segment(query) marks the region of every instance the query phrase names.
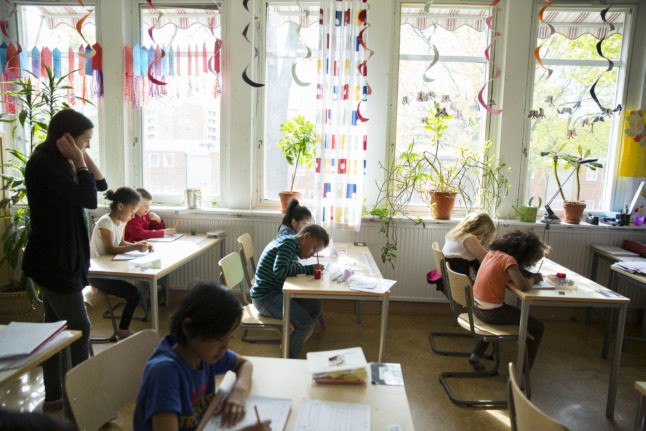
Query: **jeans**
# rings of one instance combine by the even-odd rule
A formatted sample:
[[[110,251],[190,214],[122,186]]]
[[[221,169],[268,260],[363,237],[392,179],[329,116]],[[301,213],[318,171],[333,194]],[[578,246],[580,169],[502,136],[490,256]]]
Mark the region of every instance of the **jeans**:
[[[486,310],[475,306],[473,308],[474,313],[478,318],[487,323],[497,325],[514,324],[519,325],[520,321],[520,310],[504,303],[503,306],[498,308]],[[537,319],[530,315],[528,318],[527,328],[528,334],[532,335],[533,340],[528,337],[526,340],[529,364],[529,368],[532,368],[544,331],[544,325]],[[483,341],[479,341],[474,349],[473,353],[479,356],[483,355],[489,343]],[[516,364],[517,368],[522,365]]]
[[[82,291],[64,294],[56,293],[39,284],[43,296],[45,316],[44,322],[53,322],[61,320],[67,320],[67,329],[82,331],[82,337],[70,345],[71,357],[71,368],[89,358],[89,343],[91,327],[83,297]],[[45,401],[54,401],[62,398],[62,374],[60,353],[43,362],[43,376],[45,388]]]
[[[299,298],[290,300],[290,322],[295,328],[291,334],[289,340],[289,358],[298,358],[305,342],[311,335],[314,329],[314,325],[316,320],[321,313],[321,302],[317,299],[307,299]],[[254,304],[261,315],[283,319],[283,295],[280,291],[259,300],[253,299]]]
[[[90,278],[90,283],[96,288],[111,295],[117,296],[126,300],[126,304],[122,313],[119,325],[119,329],[128,329],[133,315],[137,305],[139,302],[139,297],[137,289],[134,285],[125,281],[116,279],[94,279]]]

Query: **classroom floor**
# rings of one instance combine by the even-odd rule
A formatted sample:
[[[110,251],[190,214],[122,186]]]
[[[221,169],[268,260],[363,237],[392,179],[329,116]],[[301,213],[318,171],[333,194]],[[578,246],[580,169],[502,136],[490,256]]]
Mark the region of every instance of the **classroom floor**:
[[[583,325],[581,310],[565,311],[560,309],[558,315],[547,309],[536,309],[536,315],[544,321],[546,330],[531,377],[532,385],[532,399],[538,406],[573,430],[630,430],[633,424],[637,401],[633,386],[634,380],[646,380],[646,343],[627,341],[623,353],[614,421],[605,418],[605,410],[610,362],[600,358],[603,330],[603,322],[596,318],[591,325]],[[441,356],[432,352],[428,339],[428,331],[460,331],[451,327],[447,304],[411,304],[391,303],[386,350],[386,362],[401,362],[412,417],[416,430],[506,430],[510,428],[508,410],[488,410],[459,407],[451,403],[438,380],[439,373],[448,370],[470,370],[465,358]],[[363,324],[357,324],[352,304],[337,301],[324,304],[327,328],[323,329],[318,324],[312,337],[304,347],[309,350],[324,350],[361,345],[369,362],[376,359],[378,347],[379,315],[368,304],[364,305]],[[44,396],[42,389],[42,373],[37,369],[17,381],[4,387],[0,397],[0,406],[24,410],[40,410]],[[457,394],[465,397],[506,398],[507,367],[501,367],[500,375],[476,382],[472,380],[461,385],[457,381],[454,387]],[[278,344],[253,344],[240,341],[240,331],[231,344],[231,348],[244,355],[279,357],[280,353]],[[107,335],[112,332],[110,322],[100,316],[103,305],[88,308],[93,326],[93,336]],[[133,425],[123,418],[117,418],[103,430],[130,430]],[[510,343],[501,345],[503,364],[514,359],[515,347]],[[441,347],[470,349],[472,342],[449,340]],[[160,321],[162,333],[167,333],[169,308],[161,306]],[[150,324],[135,320],[131,327],[135,330],[146,329]],[[174,291],[171,297],[171,310],[176,306],[182,294]],[[636,322],[627,327],[627,334],[638,332],[639,328]],[[110,345],[95,345],[95,353]],[[568,314],[569,321],[561,320],[564,314]]]

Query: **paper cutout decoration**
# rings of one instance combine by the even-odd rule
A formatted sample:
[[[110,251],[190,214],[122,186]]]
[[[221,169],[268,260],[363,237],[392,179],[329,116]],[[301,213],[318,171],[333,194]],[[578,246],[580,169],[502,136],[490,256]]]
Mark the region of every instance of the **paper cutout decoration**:
[[[619,176],[628,177],[646,177],[646,110],[635,110],[633,111],[626,111],[624,127],[624,135],[623,148]]]
[[[550,32],[544,40],[546,40],[555,33],[555,28],[549,23],[544,20],[544,13],[547,8],[553,6],[550,0],[545,0],[546,4],[541,8],[538,14],[538,18],[540,22],[548,26]],[[534,50],[534,55],[539,65],[543,68],[548,71],[547,80],[552,76],[553,70],[544,65],[542,60],[540,56],[540,50],[544,44],[543,42],[541,45],[537,46]]]
[[[243,81],[252,87],[257,88],[263,87],[265,83],[256,82],[251,79],[248,75],[248,69],[251,64],[247,64],[244,69],[242,73],[242,77]],[[245,27],[242,32],[242,35],[249,44],[254,47],[254,53],[253,58],[258,57],[258,48],[254,46],[254,45],[247,35],[249,28],[258,17],[254,15],[251,20]],[[251,12],[248,6],[248,0],[243,0],[243,7],[247,12],[251,13]]]
[[[491,99],[488,105],[484,102],[483,95],[488,84],[501,76],[501,70],[496,64],[492,64],[494,71],[494,75],[491,79],[487,80],[478,93],[477,99],[481,106],[488,112],[495,115],[502,113],[503,109],[494,109],[490,107],[496,104]],[[494,9],[492,11],[492,15],[486,18],[485,22],[489,30],[493,33],[490,44],[486,47],[484,52],[487,62],[491,63],[490,52],[493,42],[495,38],[501,36],[501,33],[495,31],[492,25]],[[492,10],[499,0],[494,0],[490,6]]]

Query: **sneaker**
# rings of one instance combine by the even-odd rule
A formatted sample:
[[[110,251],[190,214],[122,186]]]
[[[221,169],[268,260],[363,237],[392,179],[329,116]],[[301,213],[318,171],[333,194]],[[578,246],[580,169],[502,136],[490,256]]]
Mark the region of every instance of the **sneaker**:
[[[473,367],[475,370],[479,371],[485,368],[484,365],[481,364],[479,356],[473,353],[472,353],[469,358],[469,362]]]
[[[117,331],[117,337],[120,339],[124,339],[130,336],[135,333],[132,330],[128,329],[123,329],[119,328]]]

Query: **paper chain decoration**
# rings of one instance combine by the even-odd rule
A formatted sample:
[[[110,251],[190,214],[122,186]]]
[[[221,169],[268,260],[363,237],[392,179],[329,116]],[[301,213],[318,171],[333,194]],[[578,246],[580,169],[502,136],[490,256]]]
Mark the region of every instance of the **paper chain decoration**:
[[[247,42],[254,47],[254,54],[253,58],[258,57],[258,48],[254,46],[254,45],[247,35],[249,28],[258,18],[255,14],[245,27],[242,32],[242,35]],[[246,65],[242,73],[242,78],[244,82],[251,86],[255,88],[259,88],[264,86],[264,84],[259,82],[254,81],[249,78],[248,73],[249,64]],[[248,6],[248,0],[243,0],[243,7],[247,12],[251,13]]]

